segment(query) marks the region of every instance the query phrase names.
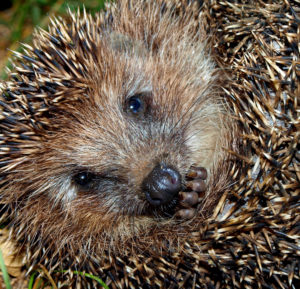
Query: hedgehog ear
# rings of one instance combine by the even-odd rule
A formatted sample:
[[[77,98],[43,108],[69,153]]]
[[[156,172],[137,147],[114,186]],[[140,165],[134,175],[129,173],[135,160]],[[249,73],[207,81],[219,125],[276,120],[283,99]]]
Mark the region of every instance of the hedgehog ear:
[[[110,44],[113,50],[119,52],[123,54],[133,54],[141,57],[145,56],[147,49],[142,41],[130,38],[130,37],[124,34],[117,32],[114,31],[109,34]]]

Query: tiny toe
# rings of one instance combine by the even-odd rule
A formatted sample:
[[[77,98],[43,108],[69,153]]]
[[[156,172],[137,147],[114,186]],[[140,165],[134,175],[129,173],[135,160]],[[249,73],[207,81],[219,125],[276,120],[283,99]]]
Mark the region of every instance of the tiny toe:
[[[195,178],[199,179],[197,178],[204,180],[207,178],[207,172],[206,168],[202,167],[198,167],[192,166],[190,170],[187,174],[187,177],[190,178],[197,179]]]
[[[196,213],[196,210],[192,208],[188,208],[190,209],[181,209],[177,212],[177,216],[181,218],[188,219],[190,219],[194,217]]]
[[[180,199],[180,205],[187,207],[193,206],[197,204],[199,199],[198,193],[194,192],[181,192],[179,193]]]
[[[190,181],[186,184],[187,188],[191,189],[193,191],[201,193],[199,192],[205,192],[206,190],[206,185],[204,181],[199,179],[199,180]]]
[[[198,167],[200,168],[197,168],[197,178],[199,178],[203,180],[206,180],[207,178],[207,172],[206,168],[202,167]]]

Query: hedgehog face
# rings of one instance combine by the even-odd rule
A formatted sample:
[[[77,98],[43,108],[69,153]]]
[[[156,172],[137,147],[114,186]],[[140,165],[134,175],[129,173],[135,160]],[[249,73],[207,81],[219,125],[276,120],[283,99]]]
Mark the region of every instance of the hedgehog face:
[[[206,64],[206,72],[199,74],[191,73],[186,66],[194,65],[196,71],[200,72],[197,64],[192,64],[186,59],[189,54],[170,59],[168,50],[163,54],[144,49],[142,54],[129,49],[127,44],[124,49],[114,49],[115,45],[109,37],[104,37],[96,50],[98,54],[96,60],[97,66],[90,66],[82,82],[89,82],[83,90],[72,95],[73,100],[68,102],[69,92],[63,87],[56,87],[55,95],[62,95],[62,102],[47,112],[46,129],[41,130],[40,152],[30,155],[31,162],[36,163],[36,170],[29,169],[31,182],[29,195],[47,195],[51,203],[84,214],[93,212],[102,219],[120,218],[120,216],[149,216],[161,212],[165,213],[177,203],[178,192],[184,185],[184,176],[192,165],[203,166],[211,170],[217,157],[216,146],[222,134],[222,108],[215,95],[211,95],[215,84],[213,65],[209,60],[200,59]],[[149,194],[149,186],[156,186],[171,179],[162,196],[155,193]],[[185,48],[194,52],[196,48],[187,44]],[[205,49],[200,45],[199,50]]]
[[[208,160],[212,163],[214,152],[212,148],[208,155],[203,141],[195,145],[194,138],[198,138],[202,128],[210,129],[213,133],[208,140],[207,133],[204,138],[212,143],[206,145],[215,144],[220,131],[215,129],[216,121],[220,124],[220,115],[213,116],[215,125],[211,127],[211,123],[203,125],[207,119],[206,114],[202,119],[197,112],[208,104],[202,103],[188,106],[186,102],[191,96],[198,97],[188,89],[181,88],[179,84],[174,88],[165,84],[172,82],[169,74],[163,84],[146,72],[141,72],[136,75],[142,65],[151,71],[163,69],[149,57],[148,61],[136,59],[131,60],[130,64],[124,59],[124,69],[119,70],[122,63],[122,56],[116,54],[114,60],[108,65],[112,71],[117,62],[116,77],[111,83],[103,85],[95,82],[92,87],[82,98],[79,102],[73,103],[71,108],[66,111],[53,112],[52,121],[53,128],[60,127],[50,137],[48,132],[43,143],[44,149],[41,166],[47,165],[51,170],[45,168],[46,175],[45,180],[50,178],[58,186],[52,186],[51,198],[56,203],[61,202],[65,206],[79,206],[78,210],[82,210],[87,198],[93,203],[95,211],[101,211],[103,215],[130,216],[153,215],[153,206],[155,206],[154,213],[165,212],[176,205],[178,192],[184,185],[184,177],[190,166],[199,159],[198,165],[202,165]],[[150,182],[160,183],[171,178],[166,195],[151,197],[146,189]],[[199,133],[189,130],[198,121]],[[90,203],[84,210],[91,212]],[[173,68],[175,76],[170,76],[176,78],[177,71]]]
[[[93,232],[108,230],[114,224],[122,224],[134,216],[136,227],[140,222],[144,228],[145,221],[166,215],[173,216],[172,212],[178,202],[178,193],[185,184],[185,176],[191,165],[204,166],[210,171],[218,157],[215,147],[222,133],[220,106],[214,98],[209,98],[211,79],[198,85],[195,75],[188,81],[195,84],[188,87],[179,77],[182,72],[177,65],[169,65],[159,56],[150,54],[146,57],[132,56],[128,59],[128,55],[117,51],[105,54],[98,61],[103,66],[101,70],[89,74],[90,86],[81,93],[72,95],[76,100],[58,105],[47,112],[47,123],[40,129],[38,141],[32,144],[39,149],[25,157],[25,161],[16,168],[18,183],[28,204],[34,199],[39,207],[46,202],[50,212],[68,217],[71,229],[76,224],[84,223],[93,228]],[[162,184],[167,187],[158,195],[156,188]],[[58,87],[56,93],[66,98],[60,91]]]
[[[3,184],[3,201],[11,206],[18,203],[18,214],[24,224],[36,226],[42,238],[48,239],[54,230],[58,230],[64,243],[71,239],[88,239],[103,234],[109,239],[136,235],[136,230],[144,232],[155,226],[168,222],[178,201],[178,193],[185,185],[185,176],[192,165],[207,167],[209,174],[223,157],[219,143],[225,140],[224,133],[226,124],[223,105],[218,98],[218,75],[211,60],[207,55],[203,42],[190,35],[191,27],[181,28],[189,23],[174,22],[174,26],[153,24],[157,32],[151,37],[117,23],[103,28],[97,21],[82,20],[76,19],[74,26],[67,27],[61,24],[53,24],[49,34],[43,31],[34,39],[34,48],[27,47],[26,56],[20,55],[20,67],[16,67],[16,79],[6,84],[2,97],[4,101],[2,125],[4,138],[11,148],[8,152],[2,145],[2,173],[7,175]],[[159,20],[169,22],[171,15],[163,14]],[[138,27],[151,24],[137,23]],[[182,29],[180,34],[173,32]],[[134,226],[134,233],[129,229]]]

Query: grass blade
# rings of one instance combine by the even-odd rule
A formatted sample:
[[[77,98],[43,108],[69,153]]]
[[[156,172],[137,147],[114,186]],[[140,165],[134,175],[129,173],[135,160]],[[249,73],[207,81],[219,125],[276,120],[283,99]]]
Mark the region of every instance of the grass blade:
[[[2,272],[4,281],[6,288],[7,289],[12,289],[10,282],[10,279],[5,265],[2,253],[2,251],[0,248],[0,268]]]

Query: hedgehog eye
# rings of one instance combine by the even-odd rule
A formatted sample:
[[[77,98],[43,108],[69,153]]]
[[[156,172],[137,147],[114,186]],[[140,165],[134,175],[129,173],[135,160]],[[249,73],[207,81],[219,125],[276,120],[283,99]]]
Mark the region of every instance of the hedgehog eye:
[[[131,97],[128,101],[128,110],[132,112],[133,114],[137,114],[143,110],[143,104],[142,100],[138,97],[136,96]]]
[[[133,117],[138,118],[144,117],[148,111],[149,109],[149,99],[148,94],[137,94],[133,96],[132,96],[126,100],[125,105],[125,109],[124,107],[125,112]]]
[[[79,185],[82,186],[86,186],[93,180],[95,176],[91,173],[87,172],[79,172],[81,173],[77,173],[74,177],[74,181]]]

